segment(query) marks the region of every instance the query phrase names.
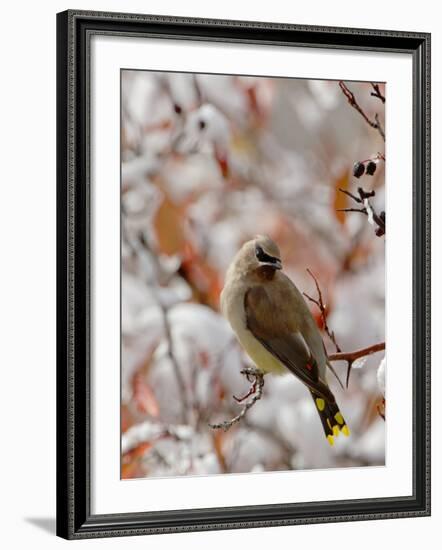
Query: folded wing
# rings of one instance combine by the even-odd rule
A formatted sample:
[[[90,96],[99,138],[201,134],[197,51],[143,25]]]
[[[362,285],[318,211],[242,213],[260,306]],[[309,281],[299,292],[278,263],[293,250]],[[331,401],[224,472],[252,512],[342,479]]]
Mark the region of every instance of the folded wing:
[[[296,323],[291,321],[291,316],[287,314],[290,309],[289,296],[285,296],[284,313],[272,298],[263,286],[251,287],[246,293],[244,301],[247,327],[266,350],[274,356],[289,370],[316,394],[325,399],[334,402],[334,398],[326,383],[320,380],[317,361],[300,331],[296,329]]]

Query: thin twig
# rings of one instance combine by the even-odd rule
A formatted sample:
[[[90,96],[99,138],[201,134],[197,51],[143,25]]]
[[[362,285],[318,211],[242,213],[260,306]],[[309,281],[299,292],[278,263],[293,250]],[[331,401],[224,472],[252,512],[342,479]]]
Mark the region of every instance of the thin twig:
[[[155,297],[155,300],[163,316],[163,323],[168,350],[167,354],[172,364],[173,369],[177,382],[181,406],[181,413],[182,421],[185,422],[188,420],[188,403],[186,389],[184,379],[175,356],[174,351],[170,325],[168,318],[168,312],[167,308],[160,300]],[[137,236],[137,239],[134,243],[130,238],[127,232],[127,228],[122,223],[122,234],[124,242],[128,245],[132,253],[139,261],[140,251],[140,247],[142,247],[151,253],[147,243],[141,231]],[[150,254],[156,263],[157,270],[159,271],[160,267],[154,253]],[[144,281],[147,286],[152,286],[151,282],[148,278],[144,277]]]
[[[368,125],[377,130],[385,142],[385,133],[383,128],[379,120],[378,114],[375,115],[375,119],[374,121],[369,118],[365,112],[361,107],[357,101],[354,95],[343,81],[339,81],[339,85],[343,93],[347,99],[349,104],[361,115]]]
[[[334,331],[330,330],[327,321],[327,305],[324,303],[321,290],[318,281],[315,276],[309,268],[306,270],[313,279],[315,283],[318,295],[318,299],[313,298],[304,292],[304,296],[313,303],[316,304],[320,311],[324,330],[334,345],[337,352],[341,352],[341,349],[337,343]]]
[[[354,361],[362,357],[367,356],[380,351],[385,350],[385,342],[381,342],[352,352],[341,352],[334,354],[329,354],[329,361],[339,361],[341,360],[346,361]]]
[[[185,383],[174,352],[173,342],[170,325],[168,317],[168,312],[165,306],[158,300],[158,304],[161,310],[163,317],[163,322],[168,351],[167,352],[169,358],[172,364],[180,395],[182,422],[188,422],[188,403]]]
[[[384,141],[385,143],[385,132],[383,127],[380,122],[378,113],[376,113],[375,116],[376,129],[377,129]]]
[[[350,374],[353,363],[358,359],[362,357],[368,356],[375,353],[380,351],[385,350],[385,342],[382,342],[351,352],[343,352],[332,354],[328,356],[329,361],[347,361],[347,370],[346,385],[348,388]]]
[[[234,394],[233,397],[237,403],[241,403],[256,392],[257,388],[257,379],[255,379],[252,384],[250,388],[247,392],[247,393],[240,397],[236,397]]]
[[[385,161],[386,159],[385,154],[380,152],[377,152],[376,155],[373,156],[367,159],[365,159],[358,162],[362,163],[366,163],[372,161],[374,162],[378,160],[382,160]]]
[[[344,189],[340,188],[339,187],[339,191],[345,194],[351,198],[356,202],[360,204],[363,204],[364,199],[370,198],[375,196],[375,191],[373,190],[369,192],[365,191],[363,188],[359,187],[358,189],[359,197]]]
[[[383,104],[384,102],[385,104],[385,96],[381,93],[379,85],[372,82],[371,84],[372,88],[373,86],[374,92],[371,92],[371,96],[375,97],[381,100]]]
[[[254,377],[253,384],[255,391],[251,400],[244,405],[239,414],[234,417],[230,420],[225,421],[215,424],[209,424],[210,427],[214,429],[222,429],[226,431],[243,418],[247,412],[257,401],[261,399],[264,385],[264,373],[254,368],[246,368],[240,371],[245,375],[248,381],[252,383],[251,377]]]
[[[327,306],[323,303],[322,293],[318,282],[316,278],[311,271],[307,267],[307,271],[311,276],[314,280],[316,287],[318,295],[318,299],[317,300],[313,298],[304,292],[304,296],[313,303],[319,308],[321,314],[323,327],[325,332],[333,343],[338,353],[342,350],[337,343],[334,331],[331,331],[327,323]],[[327,361],[327,365],[332,372],[336,378],[342,389],[344,389],[343,385],[337,373],[331,364]],[[324,351],[327,356],[327,351],[323,342]]]
[[[366,215],[368,215],[368,213],[366,209],[364,208],[344,208],[340,209],[337,209],[338,212],[355,212],[362,213]]]
[[[362,204],[362,208],[349,208],[337,209],[337,211],[346,212],[356,212],[361,213],[367,216],[369,221],[372,225],[376,225],[375,234],[379,237],[385,235],[386,228],[385,217],[385,213],[383,210],[379,215],[374,209],[368,198],[375,197],[375,191],[365,191],[362,187],[358,187],[358,197],[345,189],[339,188],[339,191],[345,194],[358,204]]]

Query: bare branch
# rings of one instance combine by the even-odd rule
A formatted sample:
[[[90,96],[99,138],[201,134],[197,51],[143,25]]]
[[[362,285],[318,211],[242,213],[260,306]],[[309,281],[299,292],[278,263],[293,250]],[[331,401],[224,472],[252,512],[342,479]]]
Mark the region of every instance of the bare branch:
[[[226,431],[241,420],[247,412],[257,401],[261,399],[264,385],[264,373],[254,368],[246,368],[240,371],[245,375],[248,381],[252,383],[252,387],[253,391],[247,393],[244,397],[239,399],[234,397],[237,401],[241,401],[245,399],[254,392],[252,399],[245,404],[238,415],[237,415],[230,420],[215,424],[209,424],[210,427],[214,429],[222,429]]]
[[[339,85],[343,93],[347,99],[349,104],[361,115],[368,125],[377,130],[385,142],[385,134],[384,130],[381,125],[377,114],[375,115],[375,119],[374,121],[369,118],[365,112],[361,107],[357,101],[354,95],[343,81],[339,81]]]
[[[126,432],[122,434],[122,438],[121,442],[122,448],[122,454],[126,454],[139,445],[148,442],[153,444],[161,440],[169,438],[178,441],[186,441],[181,429],[184,425],[170,425],[163,422],[154,422],[147,420],[130,427]]]
[[[313,279],[315,283],[318,295],[318,299],[313,298],[304,292],[304,296],[313,303],[316,304],[320,311],[324,330],[330,339],[333,343],[338,353],[342,350],[337,343],[334,331],[331,331],[327,323],[327,307],[324,303],[321,290],[318,281],[314,275],[308,267],[307,271]]]
[[[347,369],[346,386],[348,387],[349,380],[351,369],[353,365],[354,361],[362,357],[368,356],[375,353],[380,351],[385,350],[385,342],[381,342],[365,348],[351,352],[343,352],[332,354],[328,356],[329,361],[347,361]]]
[[[364,208],[359,208],[361,209],[355,208],[344,208],[342,209],[337,209],[338,212],[357,212],[362,213],[366,215],[368,215],[368,213],[366,209]]]
[[[155,299],[158,306],[161,311],[163,318],[163,323],[166,341],[167,339],[168,356],[171,361],[178,387],[181,406],[181,413],[182,421],[185,422],[188,420],[188,414],[189,410],[188,405],[187,394],[184,379],[174,353],[173,343],[168,315],[168,309],[159,299]],[[123,240],[129,247],[133,256],[139,261],[141,252],[140,248],[144,248],[147,252],[151,252],[145,239],[142,232],[138,234],[134,242],[127,233],[127,228],[122,223],[122,234]],[[153,252],[151,255],[155,263],[157,270],[160,271],[160,267],[156,256]],[[151,286],[151,281],[144,276],[144,281],[147,286]]]
[[[381,103],[385,103],[385,96],[381,93],[379,85],[372,82],[371,85],[375,91],[370,93],[370,95],[379,99],[383,102]]]
[[[385,131],[380,122],[378,113],[376,113],[375,116],[376,129],[377,129],[384,141],[385,141]]]
[[[165,306],[158,301],[158,304],[161,310],[163,317],[163,322],[166,340],[167,340],[168,356],[171,362],[177,383],[180,396],[182,422],[188,422],[188,405],[186,387],[181,371],[174,353],[173,341],[171,333],[170,324],[168,318],[168,312]]]
[[[345,194],[351,198],[356,202],[362,205],[364,197],[365,198],[369,198],[375,196],[375,191],[367,192],[360,188],[357,190],[361,189],[362,196],[361,197],[361,193],[359,197],[344,189],[340,188],[339,187],[339,191]]]
[[[385,217],[385,213],[383,210],[379,215],[374,209],[368,198],[375,197],[375,191],[365,191],[362,187],[358,187],[358,196],[357,196],[344,189],[339,188],[339,191],[345,194],[358,204],[364,205],[360,208],[349,208],[339,209],[336,211],[351,212],[356,212],[361,213],[367,216],[370,223],[376,226],[375,232],[378,237],[385,235],[386,228]]]
[[[380,351],[385,350],[385,342],[381,342],[352,352],[341,352],[334,354],[329,355],[329,361],[338,361],[342,360],[347,361],[354,361],[362,357],[367,356]]]

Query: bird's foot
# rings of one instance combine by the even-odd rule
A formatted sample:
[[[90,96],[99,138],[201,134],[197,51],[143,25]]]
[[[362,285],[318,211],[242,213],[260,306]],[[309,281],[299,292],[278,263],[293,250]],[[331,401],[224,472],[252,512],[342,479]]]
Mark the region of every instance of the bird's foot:
[[[248,381],[250,382],[254,381],[250,377],[254,377],[255,381],[259,379],[265,380],[264,379],[264,373],[260,370],[256,368],[252,367],[244,367],[240,372],[245,375]]]

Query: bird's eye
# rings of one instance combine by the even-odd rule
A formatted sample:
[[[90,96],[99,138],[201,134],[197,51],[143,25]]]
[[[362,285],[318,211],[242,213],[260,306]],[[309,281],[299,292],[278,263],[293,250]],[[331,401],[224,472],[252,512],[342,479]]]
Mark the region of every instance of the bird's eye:
[[[261,246],[257,245],[255,249],[255,253],[257,258],[260,262],[271,263],[276,263],[279,261],[278,258],[276,258],[265,253]]]

